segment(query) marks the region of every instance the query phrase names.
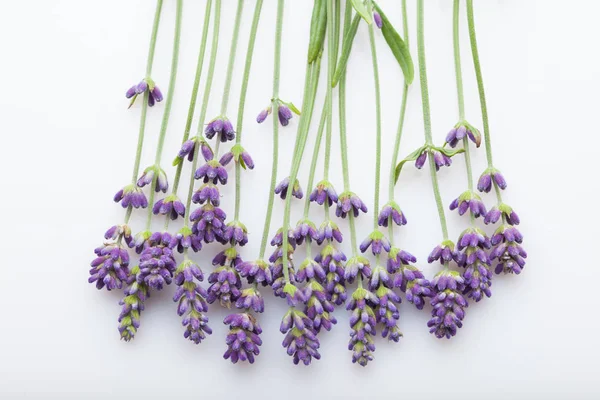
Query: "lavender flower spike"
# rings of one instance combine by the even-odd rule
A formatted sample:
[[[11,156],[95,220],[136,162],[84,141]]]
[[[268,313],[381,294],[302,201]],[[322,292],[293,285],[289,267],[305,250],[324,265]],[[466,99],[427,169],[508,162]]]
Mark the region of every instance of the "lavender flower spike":
[[[208,123],[205,129],[205,135],[208,139],[212,139],[217,134],[217,139],[224,143],[224,142],[231,141],[235,139],[235,132],[231,123],[228,118],[223,116],[219,116],[212,120]]]
[[[336,214],[338,217],[345,218],[351,212],[354,216],[358,218],[359,212],[367,213],[368,209],[365,203],[354,193],[349,191],[346,191],[339,195],[337,203]]]
[[[471,214],[476,218],[482,216],[486,216],[487,212],[486,208],[480,196],[470,190],[466,190],[468,191],[463,192],[459,197],[453,200],[449,207],[451,211],[457,209],[460,216],[464,215],[467,210],[470,210]]]
[[[116,193],[113,199],[116,203],[120,202],[123,208],[133,207],[134,208],[145,208],[149,205],[146,197],[142,190],[135,185],[131,184],[124,187]]]
[[[405,217],[398,204],[394,201],[390,201],[383,206],[380,213],[378,217],[378,222],[379,226],[388,227],[389,221],[391,216],[392,222],[399,226],[406,225],[407,221]]]
[[[315,188],[310,195],[309,200],[315,202],[320,205],[322,205],[327,201],[329,206],[332,206],[333,204],[338,202],[338,197],[336,192],[333,186],[330,182],[326,180],[322,180],[317,184]]]
[[[478,184],[478,191],[489,193],[493,185],[496,184],[500,189],[504,190],[507,186],[506,181],[500,171],[495,168],[490,167],[483,172],[479,179]]]
[[[465,315],[464,308],[468,307],[467,300],[463,297],[461,293],[464,289],[464,280],[458,272],[452,271],[445,269],[437,274],[431,282],[436,292],[435,296],[431,299],[432,311],[432,317],[428,323],[430,330],[436,337],[441,339],[445,337],[449,339],[457,334],[457,329],[462,327],[462,321]]]
[[[252,364],[255,360],[255,356],[260,355],[259,346],[263,344],[259,336],[263,332],[254,316],[249,313],[240,313],[238,314],[230,314],[223,320],[224,324],[229,325],[230,330],[226,338],[227,350],[223,355],[224,359],[229,359],[235,364],[239,361],[247,361]]]
[[[323,327],[327,331],[331,330],[332,326],[338,322],[331,313],[334,311],[334,306],[327,300],[327,296],[322,285],[314,279],[311,279],[304,289],[304,295],[307,299],[305,313],[312,322],[312,328],[318,334]]]
[[[186,328],[184,332],[184,337],[197,344],[206,338],[206,334],[210,335],[212,331],[208,324],[208,317],[206,314],[208,310],[208,306],[206,302],[207,292],[196,282],[201,282],[204,277],[200,267],[187,258],[177,268],[174,279],[175,283],[178,287],[173,298],[173,302],[178,302],[177,312],[179,316],[183,316],[182,325]]]
[[[174,273],[176,269],[175,260],[171,246],[172,236],[167,232],[154,232],[146,242],[140,257],[140,271],[135,278],[140,283],[144,283],[150,288],[157,290],[161,290],[166,285],[170,284]]]
[[[492,274],[489,265],[490,261],[485,251],[491,247],[490,240],[483,231],[477,228],[469,228],[462,232],[458,240],[458,250],[462,251],[461,261],[459,265],[465,268],[463,275],[465,282],[466,288],[464,293],[468,294],[468,297],[473,299],[477,302],[484,298],[484,296],[491,297]]]
[[[287,195],[288,195],[289,177],[285,177],[276,187],[275,190],[275,194],[278,194],[282,199],[286,199]],[[303,196],[303,192],[300,186],[298,179],[296,179],[292,187],[292,195],[298,199],[301,199]]]
[[[140,326],[140,314],[144,309],[144,302],[149,295],[148,289],[146,285],[142,283],[141,284],[134,280],[127,288],[125,291],[125,296],[119,303],[122,307],[118,320],[119,324],[118,328],[121,338],[127,342],[133,339]],[[132,274],[136,274],[140,271],[137,266],[132,269]]]
[[[94,250],[97,257],[91,262],[90,276],[87,282],[92,283],[96,282],[96,286],[99,290],[105,287],[109,291],[122,288],[124,282],[128,281],[129,275],[128,267],[129,263],[129,255],[126,249],[118,243],[108,243]]]
[[[522,234],[518,231],[516,227],[505,224],[497,229],[491,239],[491,243],[494,247],[490,254],[490,260],[498,259],[498,262],[495,268],[495,273],[498,274],[504,272],[505,274],[509,273],[520,274],[526,262],[527,254],[521,245],[523,240]]]
[[[375,352],[375,345],[372,337],[376,335],[376,318],[372,307],[377,305],[379,301],[377,297],[372,293],[363,288],[357,288],[354,292],[347,306],[347,310],[352,312],[349,320],[351,329],[348,349],[353,352],[352,359],[352,363],[357,363],[362,366],[366,366],[368,362],[373,360],[372,352]]]
[[[288,355],[292,356],[294,364],[299,364],[301,360],[303,364],[309,366],[313,358],[320,359],[320,355],[318,349],[320,345],[317,336],[312,330],[312,322],[305,313],[299,311],[291,307],[283,318],[280,327],[280,331],[286,335],[281,345],[287,349]]]

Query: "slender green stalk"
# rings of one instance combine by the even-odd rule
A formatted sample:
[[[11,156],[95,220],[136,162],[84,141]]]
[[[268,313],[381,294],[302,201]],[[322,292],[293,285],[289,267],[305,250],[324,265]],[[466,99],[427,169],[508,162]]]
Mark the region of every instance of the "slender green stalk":
[[[145,92],[143,96],[142,107],[136,152],[131,183],[135,184],[137,177],[138,177],[144,140],[148,106],[149,93]],[[150,77],[152,70],[156,45],[157,36],[159,27],[163,0],[158,0],[156,6],[150,42],[146,68],[146,78]],[[129,222],[132,212],[132,206],[128,206],[124,220],[125,225]]]
[[[325,99],[324,103],[322,108],[321,115],[314,146],[312,158],[309,171],[309,177],[308,182],[306,187],[308,192],[312,189],[314,182],[315,175],[322,139],[327,118],[326,110],[327,106],[327,99]],[[310,200],[310,196],[306,196],[305,201],[304,214],[304,218],[308,217],[311,202]]]
[[[230,91],[235,60],[237,45],[239,37],[239,33],[244,2],[244,0],[238,0],[238,4],[236,14],[234,25],[234,29],[233,36],[231,40],[231,44],[225,83],[222,100],[221,107],[221,115],[223,116],[226,114]]]
[[[417,0],[417,32],[418,54],[423,114],[425,139],[428,145],[432,145],[432,134],[429,99],[424,38],[424,0]],[[434,160],[431,154],[428,156],[431,176],[431,180],[440,221],[444,241],[448,239],[448,232],[444,209],[440,193],[438,180]]]
[[[369,27],[369,36],[373,68],[376,102],[376,154],[375,179],[374,212],[373,210],[374,220],[374,229],[377,229],[378,223],[380,188],[381,168],[381,138],[382,134],[381,119],[381,103],[380,84],[378,64],[373,23]],[[372,7],[371,2],[370,5]]]
[[[206,116],[207,109],[213,80],[218,48],[220,26],[221,4],[221,0],[215,0],[215,10],[213,26],[211,50],[206,82],[205,81],[203,98],[199,118],[197,136],[201,138],[203,122]],[[195,182],[195,172],[197,167],[198,161],[201,156],[200,151],[200,144],[197,140],[194,151],[194,158],[192,162],[188,190],[188,196],[186,202],[186,210],[188,213],[188,217],[184,219],[184,226],[189,226],[189,217]]]
[[[212,0],[207,0],[204,16],[202,35],[200,43],[200,47],[195,75],[189,107],[183,136],[182,143],[186,142],[189,138],[197,101],[200,81],[206,51],[207,39],[209,29],[212,4]],[[176,172],[173,184],[172,193],[176,194],[177,192],[184,163],[179,163],[177,166]]]
[[[177,0],[175,29],[171,65],[171,69],[169,83],[169,87],[165,103],[165,107],[159,135],[159,139],[156,152],[155,161],[155,165],[159,167],[161,158],[171,109],[174,95],[178,66],[182,16],[183,0]],[[158,173],[155,173],[150,188],[150,196],[148,206],[148,213],[146,225],[146,229],[149,230],[152,217],[153,208],[155,193],[154,187],[155,187]]]
[[[403,88],[402,99],[401,103],[400,114],[397,131],[390,170],[389,187],[389,197],[390,201],[394,201],[395,197],[395,169],[398,162],[400,145],[404,126],[407,104],[408,91],[409,87],[405,81]],[[406,0],[402,0],[402,9],[403,31],[404,40],[408,48],[409,46],[409,41],[408,18],[407,13]],[[394,240],[394,228],[392,218],[391,216],[388,222],[389,239],[393,244]]]
[[[262,8],[263,0],[257,0],[255,7],[246,56],[245,66],[244,71],[240,96],[236,128],[236,143],[240,145],[241,141],[244,113],[249,77],[251,68],[258,25]],[[235,167],[235,207],[234,220],[238,222],[239,218],[241,196],[241,166],[239,162],[236,162]]]
[[[333,74],[335,73],[336,61],[338,51],[337,47],[340,33],[336,34],[336,31],[339,32],[340,22],[340,1],[332,0],[327,4],[328,16],[335,15],[334,19],[328,17],[328,71],[326,97],[326,112],[327,116],[326,125],[326,140],[325,149],[324,172],[324,179],[328,180],[331,161],[332,122],[333,106],[333,95],[332,90]],[[328,209],[328,203],[326,203],[326,209]]]

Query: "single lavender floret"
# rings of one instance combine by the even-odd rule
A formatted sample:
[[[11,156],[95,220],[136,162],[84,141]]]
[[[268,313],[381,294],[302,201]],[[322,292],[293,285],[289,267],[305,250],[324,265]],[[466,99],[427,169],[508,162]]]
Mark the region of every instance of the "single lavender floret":
[[[286,199],[288,193],[289,181],[289,177],[285,177],[275,188],[275,194],[279,195],[281,199]],[[300,186],[298,179],[296,179],[292,188],[292,196],[296,197],[297,199],[301,199],[303,196],[303,192]]]
[[[383,21],[381,16],[378,11],[374,11],[373,14],[373,19],[376,25],[379,29],[382,29],[383,25]]]
[[[232,221],[226,225],[222,237],[224,241],[229,242],[233,246],[237,245],[244,246],[248,241],[247,229],[245,225],[238,221]]]
[[[240,295],[235,304],[236,308],[241,309],[251,309],[258,313],[262,313],[264,310],[264,300],[262,296],[258,290],[254,288],[249,288],[242,290]]]
[[[502,216],[509,225],[520,225],[520,219],[517,213],[513,209],[513,208],[504,203],[499,203],[498,205],[493,207],[487,214],[484,220],[485,224],[493,224],[497,222]]]
[[[446,269],[437,273],[431,283],[436,293],[431,302],[432,308],[432,317],[428,323],[429,330],[438,338],[450,338],[456,335],[458,328],[462,328],[462,322],[465,315],[465,309],[468,305],[467,301],[461,293],[465,287],[464,278],[457,272]]]
[[[128,246],[133,240],[131,229],[127,224],[122,224],[120,225],[115,225],[109,228],[105,233],[104,238],[107,240],[111,240],[115,241],[124,240]]]
[[[365,203],[354,193],[349,191],[345,191],[339,195],[337,203],[336,214],[338,217],[345,218],[350,212],[355,216],[353,217],[358,217],[360,212],[367,213],[368,209]]]
[[[229,359],[235,364],[239,361],[247,361],[252,364],[260,353],[259,346],[263,344],[259,336],[263,332],[255,317],[249,313],[245,312],[244,313],[232,314],[228,315],[224,320],[224,324],[229,326],[229,332],[226,338],[227,349],[223,356],[225,359]]]
[[[360,275],[363,280],[368,280],[371,276],[372,272],[369,260],[362,256],[352,256],[347,262],[345,267],[344,278],[348,283],[352,284],[356,278]]]
[[[196,136],[184,142],[173,163],[174,167],[179,164],[187,157],[190,162],[194,160],[195,154],[196,145],[199,144],[201,152],[205,161],[209,161],[214,158],[214,154],[212,150],[206,141],[205,141],[200,137]]]
[[[148,102],[148,106],[153,107],[156,102],[161,102],[163,99],[163,95],[158,87],[151,78],[147,77],[141,81],[137,84],[132,86],[127,90],[125,95],[127,99],[131,99],[129,106],[130,107],[133,105],[138,96],[148,91],[149,93]]]
[[[278,116],[280,124],[284,127],[288,125],[293,116],[292,112],[288,106],[284,104],[280,104],[278,107]]]
[[[455,250],[455,246],[453,242],[449,240],[445,240],[434,248],[428,257],[428,263],[433,263],[434,261],[441,260],[442,263],[447,263],[453,260],[458,264],[461,259],[461,254]]]
[[[272,106],[269,106],[262,110],[261,111],[257,116],[256,120],[259,124],[265,121],[269,114],[270,115],[272,111]]]

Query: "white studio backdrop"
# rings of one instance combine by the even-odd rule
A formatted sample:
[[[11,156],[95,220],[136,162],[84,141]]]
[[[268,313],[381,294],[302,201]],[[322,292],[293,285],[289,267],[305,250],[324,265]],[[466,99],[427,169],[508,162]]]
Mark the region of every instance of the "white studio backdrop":
[[[150,299],[134,342],[120,342],[117,327],[119,293],[100,292],[87,282],[89,264],[106,228],[122,220],[125,211],[111,201],[113,194],[130,179],[139,121],[139,105],[128,111],[124,91],[143,76],[154,1],[0,0],[0,111],[2,194],[0,306],[0,399],[169,398],[369,398],[520,399],[598,399],[600,390],[595,383],[598,356],[596,307],[598,226],[596,158],[599,60],[595,49],[600,3],[587,0],[475,0],[475,6],[482,65],[488,97],[495,162],[509,182],[505,200],[519,212],[529,260],[521,276],[499,276],[494,280],[492,298],[469,306],[462,330],[451,340],[438,340],[428,333],[429,308],[420,312],[403,301],[400,323],[404,336],[396,345],[378,337],[374,361],[365,369],[352,364],[348,349],[348,314],[341,306],[336,310],[337,326],[321,335],[321,358],[308,368],[294,365],[281,346],[280,319],[288,306],[265,288],[266,310],[260,317],[264,343],[255,365],[235,365],[223,360],[226,310],[211,305],[209,316],[214,333],[198,347],[183,338],[170,286]],[[271,159],[271,124],[257,125],[254,119],[270,101],[276,0],[265,0],[249,86],[244,128],[244,145],[256,161],[255,171],[244,173],[241,219],[250,229],[250,241],[241,254],[251,259],[257,256],[265,211]],[[356,37],[348,69],[348,122],[352,188],[372,207],[375,136],[374,92],[367,33],[363,26]],[[451,28],[452,1],[426,1],[426,38],[434,140],[439,144],[457,119]],[[409,165],[395,193],[410,223],[397,234],[402,246],[417,256],[428,278],[440,267],[425,264],[426,256],[441,237],[427,168],[419,172]],[[170,162],[179,148],[189,100],[199,44],[204,1],[185,1],[179,75],[163,161],[172,179]],[[284,15],[281,97],[300,105],[311,7],[311,1],[287,0]],[[386,197],[392,143],[396,131],[402,86],[401,71],[381,36],[377,33],[383,100],[383,202]],[[207,118],[218,114],[236,1],[224,0],[219,59]],[[165,1],[153,77],[167,91],[174,17],[174,2]],[[423,127],[417,78],[411,88],[401,157],[423,144]],[[480,128],[481,119],[463,8],[462,43],[467,119]],[[235,120],[244,58],[254,0],[245,5],[229,113]],[[439,172],[445,206],[466,188],[464,161],[459,155],[451,168]],[[150,110],[142,166],[151,164],[164,103]],[[298,118],[281,132],[279,180],[288,174]],[[338,135],[334,135],[332,182],[342,188]],[[208,275],[218,247],[210,245],[195,257]],[[395,26],[401,27],[400,1],[380,0]],[[409,0],[411,51],[416,61],[415,2]],[[456,238],[465,226],[465,219],[448,212],[451,237]],[[223,190],[223,209],[233,210],[233,183]],[[276,198],[272,232],[282,224],[283,203]],[[371,231],[371,214],[358,222],[359,239]],[[484,148],[474,152],[475,174],[484,170]],[[141,227],[146,213],[136,212],[132,222],[135,231]],[[295,202],[292,222],[298,219],[304,202]],[[315,132],[314,124],[305,154],[311,155]],[[300,179],[305,191],[307,168],[302,168]],[[322,210],[313,208],[314,220],[320,221]],[[324,94],[321,90],[315,107],[319,111]]]

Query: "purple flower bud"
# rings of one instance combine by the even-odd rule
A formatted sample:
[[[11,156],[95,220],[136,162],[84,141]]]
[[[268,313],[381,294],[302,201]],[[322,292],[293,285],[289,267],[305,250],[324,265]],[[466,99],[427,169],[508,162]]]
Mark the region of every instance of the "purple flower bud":
[[[464,215],[467,210],[470,210],[471,215],[476,218],[480,216],[485,216],[487,213],[486,207],[481,199],[477,194],[470,190],[468,190],[463,193],[450,204],[450,210],[458,209],[459,215]]]
[[[152,89],[151,92],[152,96],[156,102],[161,102],[163,99],[163,95],[161,91],[158,86],[155,85]]]
[[[247,361],[252,364],[255,360],[255,356],[260,354],[259,346],[263,344],[259,336],[262,330],[254,316],[248,313],[228,315],[224,320],[224,324],[229,325],[230,330],[226,338],[227,349],[223,356],[225,359],[229,359],[235,364],[239,361]]]
[[[428,323],[429,330],[438,338],[450,338],[456,335],[458,328],[462,328],[462,323],[465,313],[464,308],[468,307],[467,301],[461,294],[465,287],[464,280],[457,272],[446,269],[437,274],[432,281],[432,285],[436,292],[435,296],[431,299],[432,311],[432,317]]]
[[[396,225],[400,226],[404,225],[408,222],[405,217],[398,204],[394,201],[390,201],[385,205],[382,208],[378,218],[378,222],[379,226],[388,227],[389,220],[391,219]]]
[[[270,106],[261,111],[258,115],[256,119],[257,123],[259,123],[259,124],[265,121],[268,116],[271,112],[272,111],[272,107]]]
[[[219,206],[220,202],[220,195],[218,187],[217,187],[210,183],[205,184],[195,191],[192,197],[192,201],[197,204],[203,204],[206,202],[211,204],[214,206]]]
[[[216,160],[210,160],[196,170],[195,175],[195,179],[202,179],[204,183],[208,183],[209,181],[216,185],[218,183],[225,185],[227,182],[228,174],[225,168]]]
[[[127,90],[126,94],[126,98],[130,99],[131,98],[135,96],[137,92],[136,91],[137,85],[133,85]]]
[[[264,286],[268,285],[273,282],[271,271],[268,264],[263,260],[259,260],[252,262],[241,262],[236,265],[235,268],[241,276],[246,278],[249,284],[251,284],[255,282],[260,283]]]
[[[310,195],[309,199],[319,204],[319,205],[323,205],[327,201],[329,206],[331,206],[338,201],[338,197],[336,192],[332,184],[325,179],[317,184],[315,188]]]
[[[239,274],[231,266],[220,266],[213,271],[208,277],[208,281],[211,285],[209,286],[207,298],[208,303],[212,304],[218,299],[222,307],[231,308],[231,304],[239,298],[241,294],[241,280]]]
[[[296,244],[301,245],[305,240],[307,241],[318,240],[318,232],[316,227],[314,223],[306,219],[304,219],[299,221],[293,233]]]
[[[280,123],[283,126],[287,126],[293,115],[289,107],[281,103],[278,107],[278,115]]]
[[[289,177],[285,177],[276,187],[275,190],[275,194],[277,194],[283,199],[287,198],[289,182]],[[292,188],[292,195],[300,200],[303,196],[303,192],[300,186],[298,179],[296,179]]]
[[[427,152],[425,149],[418,157],[415,162],[415,166],[417,169],[421,169],[424,165],[427,159]]]
[[[149,205],[145,195],[142,190],[134,185],[128,185],[115,194],[113,200],[118,203],[120,202],[123,208],[133,207],[134,208],[145,208]]]
[[[496,184],[500,189],[504,190],[508,186],[502,174],[497,169],[493,168],[487,168],[480,177],[478,183],[478,190],[487,193],[491,191],[492,186],[492,182]]]
[[[373,19],[377,27],[380,29],[383,27],[383,21],[381,16],[378,11],[374,11],[373,14]]]
[[[170,195],[163,199],[158,200],[155,204],[153,208],[153,213],[156,215],[160,214],[163,215],[167,215],[170,219],[175,220],[178,216],[185,217],[185,208],[184,204],[180,201],[176,195]]]
[[[368,210],[366,205],[357,195],[349,191],[341,193],[337,202],[336,214],[338,217],[345,218],[351,211],[354,216],[358,218],[359,212],[367,213]]]
[[[452,163],[452,161],[450,157],[439,151],[435,150],[433,150],[433,157],[435,162],[436,170],[438,170],[442,167],[444,166],[448,166],[449,167]]]
[[[137,94],[141,94],[148,90],[148,82],[147,84],[146,80],[142,80],[137,84],[135,89],[136,93]]]
[[[364,253],[370,246],[374,255],[379,255],[384,249],[387,253],[391,249],[391,245],[388,239],[378,230],[374,230],[359,246],[361,252]]]

